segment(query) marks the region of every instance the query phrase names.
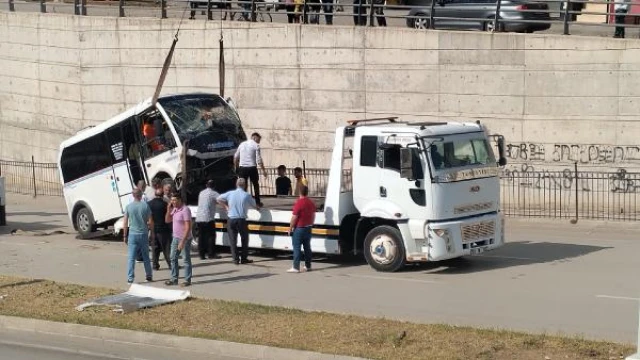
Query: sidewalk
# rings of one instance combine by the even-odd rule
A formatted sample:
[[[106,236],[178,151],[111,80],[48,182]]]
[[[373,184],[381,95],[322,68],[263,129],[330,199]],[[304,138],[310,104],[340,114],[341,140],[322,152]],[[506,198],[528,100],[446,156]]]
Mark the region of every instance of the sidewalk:
[[[263,346],[167,335],[82,325],[4,316],[0,316],[0,344],[18,345],[24,347],[35,347],[42,350],[66,351],[91,356],[129,358],[167,359],[171,358],[183,360],[209,359],[224,360],[365,360],[360,358],[325,354]]]

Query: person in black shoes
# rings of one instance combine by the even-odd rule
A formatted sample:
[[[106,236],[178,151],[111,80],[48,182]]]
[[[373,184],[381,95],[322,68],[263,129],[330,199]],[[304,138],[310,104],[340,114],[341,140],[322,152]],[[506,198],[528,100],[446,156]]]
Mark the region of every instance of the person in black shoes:
[[[235,264],[243,264],[252,263],[253,261],[248,259],[248,246],[249,236],[247,220],[247,212],[250,207],[260,210],[260,205],[257,205],[252,196],[245,191],[246,183],[243,178],[239,178],[236,183],[237,189],[225,193],[218,197],[217,201],[227,212],[227,229],[231,251]],[[242,248],[240,257],[237,250],[237,237],[240,234]]]
[[[214,190],[214,182],[210,179],[206,184],[206,188],[199,193],[198,202],[198,207],[196,217],[196,221],[199,231],[199,235],[198,248],[201,261],[208,255],[209,259],[219,258],[215,252],[216,233],[215,224],[215,218],[217,198],[221,195]]]
[[[150,240],[152,249],[152,261],[153,269],[157,271],[160,267],[159,262],[160,253],[163,253],[167,266],[167,268],[171,268],[170,258],[171,234],[171,229],[170,225],[166,223],[165,218],[166,211],[168,203],[163,200],[164,193],[161,187],[157,186],[155,189],[155,198],[148,202],[149,207],[150,207],[154,225],[154,229],[153,236]]]

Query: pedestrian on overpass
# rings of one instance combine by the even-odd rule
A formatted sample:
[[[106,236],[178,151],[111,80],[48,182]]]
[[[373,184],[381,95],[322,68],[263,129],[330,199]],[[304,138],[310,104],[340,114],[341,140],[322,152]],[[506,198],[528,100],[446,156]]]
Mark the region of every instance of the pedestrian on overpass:
[[[258,210],[261,208],[246,191],[246,181],[242,178],[238,178],[236,182],[237,189],[225,193],[218,197],[217,202],[227,211],[227,230],[229,238],[229,243],[231,250],[233,260],[236,265],[252,263],[253,261],[248,258],[248,249],[249,235],[247,219],[247,212],[250,207],[256,208]],[[242,250],[239,256],[237,246],[237,239],[240,234]]]
[[[310,244],[312,232],[312,228],[315,220],[316,207],[314,203],[308,196],[308,186],[301,186],[300,191],[300,195],[293,207],[292,216],[290,222],[290,227],[288,233],[292,237],[293,253],[293,266],[286,272],[291,273],[297,273],[309,271],[311,270],[312,253]],[[305,267],[300,268],[301,256],[301,248],[304,248]]]
[[[615,21],[616,25],[614,34],[614,38],[625,38],[625,29],[624,25],[626,20],[626,16],[628,11],[629,5],[630,0],[616,0],[614,7],[616,15],[615,16]]]
[[[150,209],[147,203],[142,201],[142,191],[137,188],[133,190],[134,201],[128,204],[125,210],[123,228],[124,241],[128,246],[128,284],[134,283],[135,273],[135,258],[138,253],[141,252],[143,260],[147,282],[152,282],[152,269],[149,257],[148,247],[149,245],[148,241],[149,231],[154,235],[154,224]],[[146,249],[146,251],[141,251],[142,249]]]
[[[238,176],[244,179],[246,184],[250,180],[253,186],[255,200],[256,204],[262,206],[260,199],[259,179],[258,166],[260,166],[263,172],[264,177],[267,178],[267,173],[262,160],[260,146],[261,137],[259,133],[253,133],[250,138],[240,144],[234,156],[235,167],[236,167]]]
[[[191,234],[192,218],[190,210],[185,204],[179,193],[174,193],[171,198],[171,202],[167,207],[167,211],[165,217],[165,221],[172,224],[173,231],[172,232],[173,239],[171,245],[171,279],[164,284],[170,286],[178,284],[179,272],[178,256],[183,253],[185,273],[185,280],[181,286],[190,286],[192,277],[191,250]]]

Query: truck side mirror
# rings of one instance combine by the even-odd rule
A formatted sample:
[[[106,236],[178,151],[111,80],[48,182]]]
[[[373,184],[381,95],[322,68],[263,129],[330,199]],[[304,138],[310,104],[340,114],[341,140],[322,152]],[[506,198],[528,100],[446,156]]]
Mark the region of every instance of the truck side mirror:
[[[400,174],[401,178],[404,178],[410,180],[415,180],[415,175],[413,169],[413,156],[411,148],[400,148]]]
[[[504,138],[503,136],[499,136],[497,140],[498,150],[499,154],[499,158],[498,162],[499,166],[504,166],[507,164],[507,160],[505,154],[505,143]]]

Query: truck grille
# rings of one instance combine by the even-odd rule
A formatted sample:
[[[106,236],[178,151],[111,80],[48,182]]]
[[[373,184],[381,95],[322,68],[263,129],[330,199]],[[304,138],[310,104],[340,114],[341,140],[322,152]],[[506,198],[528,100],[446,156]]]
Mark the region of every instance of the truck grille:
[[[458,215],[463,214],[470,212],[474,212],[487,210],[492,208],[493,204],[492,202],[488,202],[484,203],[478,203],[469,205],[465,205],[454,208],[454,214]]]
[[[492,221],[486,221],[473,224],[465,225],[461,226],[462,239],[463,243],[473,242],[478,240],[490,238],[494,237],[495,233],[495,221],[491,220]]]

